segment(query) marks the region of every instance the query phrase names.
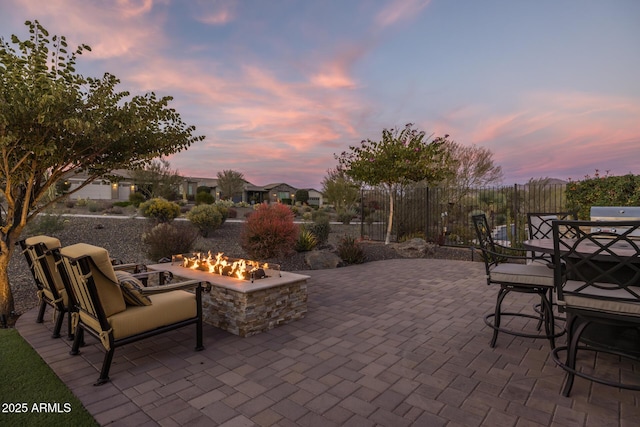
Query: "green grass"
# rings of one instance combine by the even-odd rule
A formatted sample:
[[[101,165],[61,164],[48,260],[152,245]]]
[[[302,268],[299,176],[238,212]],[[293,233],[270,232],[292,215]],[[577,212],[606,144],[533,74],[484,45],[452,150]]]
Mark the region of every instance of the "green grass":
[[[0,425],[16,427],[21,426],[93,426],[98,425],[81,403],[34,350],[19,334],[16,329],[0,329]]]

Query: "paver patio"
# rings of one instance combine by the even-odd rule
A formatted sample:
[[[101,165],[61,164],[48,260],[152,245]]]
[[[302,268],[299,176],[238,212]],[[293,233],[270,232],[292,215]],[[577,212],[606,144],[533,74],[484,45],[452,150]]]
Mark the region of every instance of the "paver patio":
[[[205,351],[194,352],[194,328],[189,327],[116,349],[110,383],[95,388],[92,384],[98,378],[104,352],[89,336],[80,356],[69,356],[70,341],[49,338],[54,323],[35,324],[36,308],[21,316],[16,326],[101,425],[224,426],[324,426],[341,425],[364,426],[536,426],[637,426],[640,418],[640,393],[597,385],[578,378],[569,399],[559,394],[565,373],[550,360],[548,341],[500,335],[495,350],[489,347],[491,332],[481,319],[493,306],[497,289],[486,286],[482,263],[425,259],[395,259],[330,270],[308,271],[308,315],[303,319],[245,339],[205,325]],[[594,361],[602,368],[617,369],[618,362],[608,356]],[[534,299],[520,294],[516,299],[520,310],[530,310]],[[630,366],[637,372],[640,363]]]

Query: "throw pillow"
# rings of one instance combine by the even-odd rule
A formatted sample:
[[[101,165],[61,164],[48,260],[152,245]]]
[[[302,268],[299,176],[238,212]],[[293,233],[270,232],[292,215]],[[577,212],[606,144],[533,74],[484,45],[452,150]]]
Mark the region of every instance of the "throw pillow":
[[[123,296],[126,304],[134,306],[147,306],[152,304],[151,300],[146,296],[142,294],[141,290],[143,286],[141,282],[130,273],[123,271],[115,271],[120,286],[122,290]]]

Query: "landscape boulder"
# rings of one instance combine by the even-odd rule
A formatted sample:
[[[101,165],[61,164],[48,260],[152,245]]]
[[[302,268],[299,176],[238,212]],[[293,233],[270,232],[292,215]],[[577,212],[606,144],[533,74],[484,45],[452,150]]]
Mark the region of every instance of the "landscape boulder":
[[[305,262],[311,270],[325,269],[329,269],[338,267],[342,262],[341,258],[332,252],[325,250],[314,250],[309,252],[305,256]]]
[[[435,254],[436,246],[434,243],[427,243],[424,239],[420,238],[414,238],[404,242],[398,243],[394,245],[394,248],[399,255],[406,258],[420,258]]]

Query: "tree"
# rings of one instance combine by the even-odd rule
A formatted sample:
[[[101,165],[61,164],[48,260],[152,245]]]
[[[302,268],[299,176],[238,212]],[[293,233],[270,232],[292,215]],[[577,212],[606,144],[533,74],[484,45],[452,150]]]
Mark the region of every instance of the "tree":
[[[470,189],[479,188],[501,183],[503,178],[503,174],[501,166],[494,165],[493,154],[490,149],[474,145],[467,146],[451,141],[446,141],[445,148],[449,151],[449,155],[452,160],[452,173],[445,181],[448,187],[461,189],[465,192],[464,196]]]
[[[131,174],[131,179],[141,193],[143,193],[146,199],[161,197],[170,200],[175,200],[178,193],[178,188],[182,182],[182,178],[177,171],[171,170],[170,163],[165,159],[161,158],[158,160],[154,160],[145,165],[133,170]]]
[[[383,129],[381,141],[362,140],[360,147],[350,146],[350,152],[344,152],[339,156],[335,155],[339,163],[338,167],[355,180],[370,185],[382,185],[389,192],[390,210],[385,243],[389,243],[393,225],[394,203],[394,196],[402,186],[414,182],[436,183],[441,181],[451,174],[451,164],[450,157],[445,145],[448,135],[444,137],[438,137],[429,142],[429,138],[425,138],[426,133],[413,128],[413,124],[407,124],[401,132],[396,129]]]
[[[309,191],[305,189],[298,189],[295,193],[295,201],[299,202],[304,205],[308,202],[309,198]]]
[[[338,169],[327,170],[327,175],[322,182],[322,187],[323,195],[329,204],[333,204],[338,211],[342,211],[356,203],[360,196],[360,186],[354,182],[352,178],[343,171]]]
[[[50,205],[65,196],[45,197],[60,179],[67,174],[84,171],[88,178],[72,192],[77,191],[116,169],[133,169],[150,163],[152,159],[178,152],[205,137],[192,135],[196,128],[184,124],[177,112],[168,106],[172,97],[159,98],[153,93],[130,97],[129,92],[115,91],[119,80],[108,72],[101,78],[86,78],[75,71],[76,58],[91,47],[84,44],[69,53],[65,36],[50,38],[45,28],[37,21],[26,22],[30,35],[29,40],[21,40],[14,34],[10,43],[0,38],[0,193],[4,198],[0,221],[0,315],[11,315],[14,305],[7,269],[16,242],[27,223]]]
[[[217,173],[218,184],[218,188],[222,199],[231,199],[235,194],[243,192],[245,181],[243,174],[239,172],[232,170],[225,170]]]

